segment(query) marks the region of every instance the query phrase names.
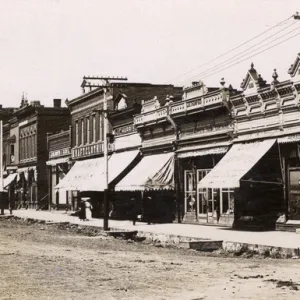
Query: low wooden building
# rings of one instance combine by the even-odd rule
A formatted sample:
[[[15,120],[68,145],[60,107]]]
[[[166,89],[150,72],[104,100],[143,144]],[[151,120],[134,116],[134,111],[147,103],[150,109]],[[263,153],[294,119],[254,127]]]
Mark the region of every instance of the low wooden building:
[[[73,210],[76,208],[73,199],[72,195],[69,191],[65,190],[58,190],[54,187],[63,179],[70,169],[72,165],[71,158],[71,126],[69,130],[61,131],[57,133],[48,134],[47,138],[47,142],[49,155],[49,159],[46,163],[48,168],[48,189],[49,209],[62,209]]]

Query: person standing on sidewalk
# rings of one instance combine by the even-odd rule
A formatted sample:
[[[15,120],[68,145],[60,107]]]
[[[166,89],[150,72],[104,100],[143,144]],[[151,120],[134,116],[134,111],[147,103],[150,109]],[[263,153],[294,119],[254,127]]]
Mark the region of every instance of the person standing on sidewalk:
[[[87,220],[87,221],[91,219],[92,217],[92,206],[89,200],[86,200],[85,203],[85,220]]]
[[[133,222],[133,225],[135,225],[137,220],[138,212],[139,214],[139,209],[137,201],[135,198],[131,198],[131,218]]]
[[[79,211],[79,218],[80,220],[84,220],[86,219],[85,212],[85,202],[82,200],[80,200]]]

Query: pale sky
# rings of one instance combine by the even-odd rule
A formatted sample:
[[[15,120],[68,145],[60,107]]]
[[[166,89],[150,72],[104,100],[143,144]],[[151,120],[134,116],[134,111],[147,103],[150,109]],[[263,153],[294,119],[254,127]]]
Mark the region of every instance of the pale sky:
[[[222,61],[218,61],[201,68],[197,67],[281,22],[300,10],[299,0],[162,0],[19,0],[0,0],[0,93],[4,107],[19,105],[23,91],[27,94],[28,100],[40,100],[43,104],[52,106],[52,98],[71,99],[81,95],[80,84],[84,75],[92,75],[127,76],[129,81],[156,83],[186,84],[192,80],[201,78],[196,75]],[[278,68],[279,80],[289,79],[287,71],[300,51],[300,34],[292,39],[261,54],[226,70],[221,71],[203,80],[208,86],[219,86],[220,78],[225,77],[226,85],[230,83],[237,89],[253,61],[256,69],[269,83],[274,68]],[[291,35],[300,32],[300,20],[279,35],[294,29]],[[291,20],[275,29],[280,30],[294,21]],[[196,70],[179,77],[191,69]]]

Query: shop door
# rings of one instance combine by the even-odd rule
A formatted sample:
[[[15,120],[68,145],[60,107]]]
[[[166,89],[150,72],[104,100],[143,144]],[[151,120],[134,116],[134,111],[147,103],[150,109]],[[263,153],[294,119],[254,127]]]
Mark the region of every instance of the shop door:
[[[197,194],[197,212],[198,220],[201,221],[206,221],[207,219],[207,199],[211,197],[208,196],[210,190],[206,189],[199,189],[197,188],[198,193]],[[197,184],[212,170],[210,169],[198,169],[197,172]]]
[[[184,174],[184,194],[185,204],[184,213],[194,214],[196,218],[196,186],[195,173],[191,170],[186,170]]]
[[[289,218],[293,220],[300,220],[300,168],[290,168],[289,171]]]

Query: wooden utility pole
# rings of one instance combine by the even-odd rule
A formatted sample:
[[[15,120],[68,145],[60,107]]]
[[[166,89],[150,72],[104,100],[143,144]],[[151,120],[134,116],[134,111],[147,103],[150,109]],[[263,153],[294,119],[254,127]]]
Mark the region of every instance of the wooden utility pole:
[[[83,78],[86,83],[86,86],[92,88],[92,87],[103,88],[103,109],[98,110],[103,113],[104,119],[104,148],[103,152],[104,156],[104,172],[105,176],[104,195],[104,212],[103,229],[108,232],[109,228],[108,221],[109,219],[109,207],[108,188],[109,184],[108,175],[109,171],[108,164],[108,139],[110,135],[108,131],[108,111],[107,98],[106,94],[108,93],[110,87],[112,86],[110,82],[114,80],[121,81],[125,81],[128,79],[125,77],[102,77],[90,76],[86,76]],[[87,80],[100,80],[101,84],[96,85],[92,84],[86,82]]]
[[[0,201],[1,211],[1,215],[4,215],[4,188],[3,171],[3,122],[4,121],[0,120]]]

